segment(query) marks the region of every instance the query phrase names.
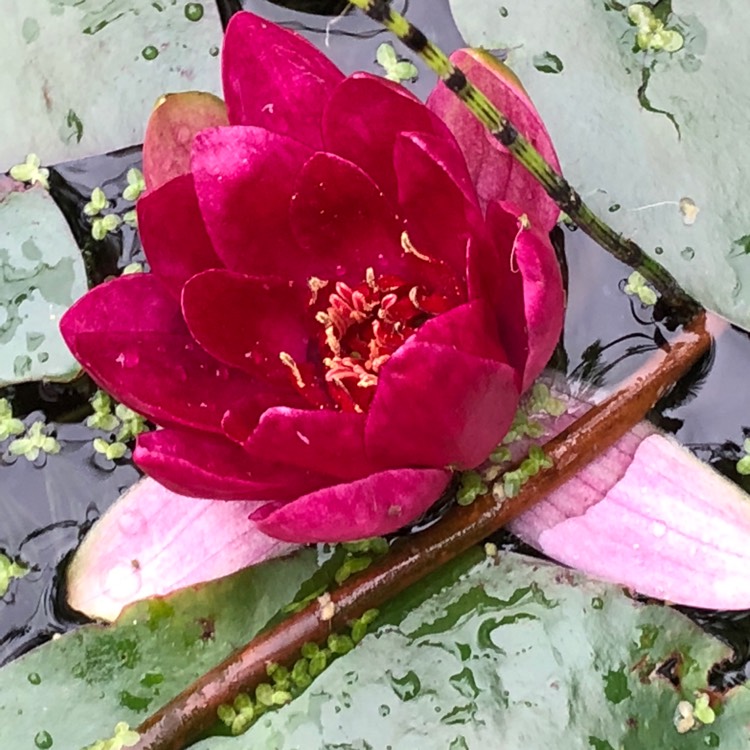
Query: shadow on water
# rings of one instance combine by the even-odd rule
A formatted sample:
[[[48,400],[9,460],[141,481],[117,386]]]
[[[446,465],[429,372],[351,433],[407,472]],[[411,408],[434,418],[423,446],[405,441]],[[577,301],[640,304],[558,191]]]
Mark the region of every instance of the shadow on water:
[[[0,392],[12,401],[15,413],[29,424],[43,416],[54,425],[63,450],[39,466],[20,458],[11,463],[0,462],[0,505],[3,509],[0,550],[29,564],[32,572],[13,583],[0,604],[0,664],[80,622],[65,606],[62,588],[65,562],[89,527],[139,474],[126,458],[116,462],[103,462],[93,449],[92,438],[106,435],[83,425],[94,386],[85,377],[73,385],[27,384]],[[604,253],[581,233],[565,229],[557,232],[564,236],[569,278],[569,302],[563,345],[556,361],[569,373],[605,390],[633,372],[664,339],[666,333],[621,288],[630,271]],[[750,481],[734,471],[743,438],[750,436],[750,424],[744,424],[742,414],[750,414],[750,394],[745,384],[750,351],[746,334],[730,329],[688,376],[665,397],[651,418],[723,473],[750,490]],[[138,148],[61,165],[51,172],[51,193],[65,214],[84,253],[91,280],[99,282],[133,262],[145,262],[135,233],[126,225],[99,243],[90,238],[90,224],[81,211],[95,185],[102,186],[109,197],[119,194],[127,170],[141,161]],[[338,0],[217,0],[225,25],[232,13],[243,7],[300,32],[326,52],[346,72],[360,70],[381,73],[375,61],[377,46],[391,38],[360,12],[344,13],[345,3]],[[730,642],[739,656],[716,680],[733,683],[744,679],[750,648],[750,614],[685,611],[709,631]],[[462,45],[445,0],[396,0],[396,6],[448,50]],[[426,97],[435,79],[417,60],[420,76],[408,85],[419,97]],[[496,537],[503,545],[526,552],[508,533]]]

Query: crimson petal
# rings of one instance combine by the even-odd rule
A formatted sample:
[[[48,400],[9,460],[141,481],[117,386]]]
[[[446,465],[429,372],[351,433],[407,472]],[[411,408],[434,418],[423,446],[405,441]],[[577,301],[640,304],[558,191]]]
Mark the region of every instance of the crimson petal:
[[[270,409],[263,414],[254,430],[245,439],[244,448],[252,455],[266,460],[284,462],[303,468],[310,469],[345,480],[357,479],[366,476],[379,468],[366,454],[364,440],[365,414],[327,410],[304,410],[278,407]]]
[[[139,436],[133,459],[148,474],[169,489],[180,494],[195,497],[209,497],[222,500],[288,500],[331,484],[333,479],[314,472],[279,463],[271,463],[254,459],[240,447],[224,437],[185,429],[162,429]]]
[[[268,407],[290,402],[290,394],[282,388],[272,388],[218,362],[207,354],[193,341],[182,319],[178,305],[153,274],[134,274],[116,279],[96,287],[74,304],[61,319],[60,329],[71,351],[98,384],[123,403],[159,424],[185,426],[220,433],[222,418],[230,408],[241,408],[258,416]]]
[[[421,132],[453,141],[453,137],[444,122],[402,86],[366,73],[355,73],[337,86],[323,114],[323,136],[326,149],[356,163],[375,180],[386,195],[396,195],[397,186],[393,155],[395,139],[400,132]]]
[[[489,356],[479,356],[462,351],[455,346],[420,340],[421,333],[433,322],[438,327],[444,315],[429,322],[393,355],[382,369],[374,398],[369,411],[366,432],[366,449],[375,460],[390,465],[472,468],[484,461],[506,433],[516,411],[518,396],[514,368],[489,357],[497,349],[489,343],[485,348]]]
[[[333,154],[320,152],[314,155],[305,165],[299,177],[291,205],[291,223],[294,236],[301,247],[309,252],[309,270],[324,280],[332,279],[360,283],[368,267],[372,267],[379,273],[401,273],[401,259],[404,253],[401,244],[402,222],[385,199],[381,190],[357,165]]]
[[[252,277],[222,269],[214,269],[195,275],[185,285],[182,297],[182,307],[185,320],[193,337],[207,352],[222,362],[252,374],[261,374],[271,372],[288,374],[288,369],[280,360],[281,353],[289,354],[298,364],[306,361],[309,339],[304,310],[308,293],[289,283],[266,278]]]
[[[289,226],[289,204],[297,175],[311,154],[308,147],[290,138],[256,127],[238,126],[205,130],[195,138],[192,156],[192,169],[201,210],[209,236],[217,254],[229,269],[253,275],[276,275],[287,278],[299,265],[294,241]]]
[[[408,222],[410,239],[424,254],[445,261],[461,279],[466,277],[466,238],[483,232],[483,217],[462,155],[456,144],[441,138],[419,133],[402,133],[397,136],[394,147],[394,161],[398,183],[399,208]]]
[[[222,57],[223,87],[231,124],[256,125],[284,135],[290,135],[314,148],[321,147],[321,119],[324,106],[334,88],[344,77],[331,61],[304,38],[248,12],[239,12],[232,17],[226,32]]]
[[[451,91],[441,81],[428,97],[427,106],[445,121],[455,136],[465,156],[473,180],[483,205],[496,200],[506,200],[527,207],[533,224],[547,232],[557,222],[560,211],[543,188],[530,174],[489,132]],[[509,69],[483,51],[469,50],[458,50],[451,55],[451,59],[468,77],[516,126],[549,163],[559,172],[559,163],[550,138],[539,115],[518,81]]]
[[[202,271],[222,265],[214,251],[201,216],[192,175],[186,174],[171,180],[142,196],[137,203],[138,227],[140,238],[151,269],[178,300],[183,284],[192,276]]]
[[[281,540],[305,543],[350,541],[390,533],[418,518],[438,499],[447,486],[451,476],[450,472],[442,470],[429,470],[400,469],[377,473],[360,480],[323,489],[285,504],[267,504],[250,516],[261,532]]]

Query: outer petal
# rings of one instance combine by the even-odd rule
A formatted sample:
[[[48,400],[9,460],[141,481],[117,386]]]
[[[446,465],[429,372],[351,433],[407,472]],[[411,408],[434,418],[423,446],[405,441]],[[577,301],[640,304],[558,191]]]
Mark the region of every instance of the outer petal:
[[[146,477],[125,493],[93,527],[78,550],[68,573],[68,601],[73,608],[93,618],[114,620],[124,606],[139,599],[164,595],[179,588],[221,577],[271,558],[290,553],[295,547],[261,533],[246,517],[260,505],[254,502],[218,502],[214,500],[189,498],[178,495]]]
[[[328,58],[302,37],[248,12],[239,12],[232,17],[226,32],[222,57],[223,86],[231,124],[256,125],[284,135],[290,135],[314,148],[321,146],[321,121],[323,109],[334,88],[344,77]]]
[[[410,240],[426,254],[446,262],[461,279],[466,277],[466,237],[484,233],[484,221],[463,157],[456,144],[445,139],[419,133],[402,133],[397,136],[394,145],[394,161],[398,184],[399,207],[408,224]]]
[[[289,227],[289,204],[297,175],[311,154],[308,147],[288,137],[275,134],[261,128],[236,126],[203,131],[195,139],[192,156],[192,170],[201,211],[215,251],[229,269],[253,275],[276,275],[288,278],[290,270],[296,270],[301,261]]]
[[[452,92],[440,82],[428,99],[427,106],[446,122],[457,139],[464,153],[481,201],[484,205],[495,200],[512,201],[523,207],[535,224],[547,232],[557,221],[560,211],[544,190],[504,147],[498,143]],[[486,52],[471,50],[458,50],[451,55],[451,59],[467,76],[516,126],[554,168],[561,169],[550,138],[534,106],[511,71]]]
[[[222,269],[205,271],[193,277],[185,285],[182,297],[182,307],[185,320],[193,337],[207,352],[222,362],[252,374],[282,373],[286,376],[288,371],[279,358],[282,351],[300,363],[307,360],[309,337],[308,326],[303,313],[309,291],[289,283],[266,278],[256,278]]]
[[[132,409],[163,425],[181,425],[220,433],[222,420],[227,411],[240,408],[257,416],[266,408],[283,403],[297,403],[291,390],[275,389],[221,364],[200,349],[190,336],[183,321],[177,304],[153,274],[136,274],[119,278],[94,288],[72,306],[61,320],[61,331],[72,352],[98,384]]]
[[[143,167],[144,177],[148,188],[153,189],[180,175],[189,172],[192,142],[196,133],[205,128],[227,125],[228,121],[226,107],[223,101],[212,94],[204,92],[185,92],[163,96],[157,102],[148,122],[143,145]]]
[[[279,463],[272,463],[251,458],[242,448],[224,437],[185,429],[164,429],[140,435],[133,455],[136,463],[149,475],[174,492],[193,497],[211,497],[220,500],[288,500],[330,484],[335,480],[314,472]]]
[[[398,132],[416,131],[444,138],[450,142],[454,139],[444,122],[403,87],[367,73],[356,73],[345,80],[336,88],[325,110],[323,118],[323,136],[326,149],[358,164],[373,178],[387,196],[395,196],[397,187],[393,156],[394,143]]]
[[[320,490],[283,505],[269,504],[250,516],[262,532],[279,539],[304,543],[348,541],[390,533],[418,518],[438,499],[447,486],[451,476],[449,471],[400,469],[375,474],[361,480]]]
[[[485,299],[497,312],[501,338],[509,360],[519,374],[518,382],[522,392],[528,388],[547,363],[561,334],[564,311],[564,296],[561,273],[552,247],[546,236],[532,228],[524,228],[518,220],[519,210],[510,204],[494,203],[487,208],[487,223],[495,246],[480,241],[470,243],[468,257],[469,297]]]
[[[369,459],[365,451],[364,436],[366,415],[357,413],[328,410],[304,410],[280,407],[270,409],[263,414],[257,426],[248,436],[243,446],[251,455],[270,461],[277,461],[324,473],[342,480],[358,479],[382,468]]]
[[[187,174],[174,178],[155,190],[151,190],[139,199],[137,205],[139,235],[152,271],[158,276],[168,290],[179,300],[183,284],[192,276],[202,271],[223,265],[214,251],[201,216],[192,175]]]
[[[369,410],[366,434],[367,451],[376,460],[383,463],[436,467],[455,466],[462,469],[472,468],[484,461],[509,428],[517,407],[518,395],[513,368],[495,358],[499,349],[486,325],[483,310],[465,316],[474,324],[466,352],[457,343],[432,343],[431,339],[450,341],[460,328],[441,322],[444,316],[433,319],[395,353],[382,369],[375,396]],[[485,352],[485,357],[472,352],[478,349]]]

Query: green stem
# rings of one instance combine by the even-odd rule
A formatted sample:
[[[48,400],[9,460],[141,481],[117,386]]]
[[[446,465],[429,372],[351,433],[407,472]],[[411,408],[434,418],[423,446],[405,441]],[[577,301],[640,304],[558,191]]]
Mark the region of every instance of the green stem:
[[[699,304],[688,295],[666,269],[647,255],[636,243],[617,232],[594,213],[583,201],[579,194],[542,156],[505,115],[494,106],[485,95],[470,83],[463,72],[450,61],[446,54],[403,16],[391,8],[388,0],[349,0],[374,20],[382,24],[425,61],[444,83],[489,130],[496,140],[506,148],[542,186],[563,212],[588,235],[620,261],[640,272],[656,289],[678,319],[687,321],[701,309]]]

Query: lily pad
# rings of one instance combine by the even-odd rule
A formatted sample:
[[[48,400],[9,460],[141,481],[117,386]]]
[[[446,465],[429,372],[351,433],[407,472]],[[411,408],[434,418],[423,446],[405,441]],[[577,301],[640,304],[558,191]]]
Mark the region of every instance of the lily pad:
[[[750,151],[739,146],[746,140],[747,118],[746,94],[750,80],[750,56],[737,35],[750,24],[750,4],[725,2],[719,9],[696,0],[659,3],[655,12],[646,4],[625,5],[614,0],[539,0],[531,5],[525,0],[450,0],[454,17],[468,44],[500,51],[530,94],[550,132],[565,174],[595,211],[667,267],[680,283],[706,306],[746,329],[750,327],[750,205],[745,200]]]
[[[5,3],[0,38],[4,62],[0,72],[1,122],[0,171],[5,171],[34,151],[48,164],[103,153],[140,143],[150,110],[157,98],[168,91],[201,90],[220,92],[219,49],[223,36],[216,2],[188,3],[178,0],[26,0],[22,3]]]
[[[194,746],[196,750],[247,750],[260,747],[288,750],[295,748],[449,748],[467,750],[501,746],[509,748],[649,748],[702,749],[709,746],[747,747],[750,737],[746,724],[750,693],[742,686],[724,698],[722,714],[712,723],[680,735],[675,725],[675,713],[682,700],[693,705],[707,690],[707,670],[728,655],[728,649],[671,608],[634,602],[617,587],[591,580],[557,566],[515,554],[505,554],[476,563],[483,553],[475,551],[443,569],[423,586],[413,588],[381,610],[380,630],[365,637],[356,649],[333,663],[306,692],[278,712],[266,714],[241,739],[213,737]],[[722,698],[714,695],[714,707],[722,706]]]
[[[29,190],[9,192],[0,202],[0,345],[4,354],[0,359],[0,385],[44,379],[66,381],[76,378],[81,368],[69,351],[58,330],[58,319],[87,289],[83,259],[65,219],[48,193],[39,186]]]
[[[285,560],[273,561],[201,587],[192,587],[165,598],[149,600],[129,607],[112,627],[88,626],[48,643],[0,670],[0,748],[33,748],[36,735],[44,731],[52,737],[47,747],[75,750],[111,735],[116,722],[124,721],[132,727],[256,634],[281,608],[293,600],[300,587],[317,569],[317,554],[310,549]]]

